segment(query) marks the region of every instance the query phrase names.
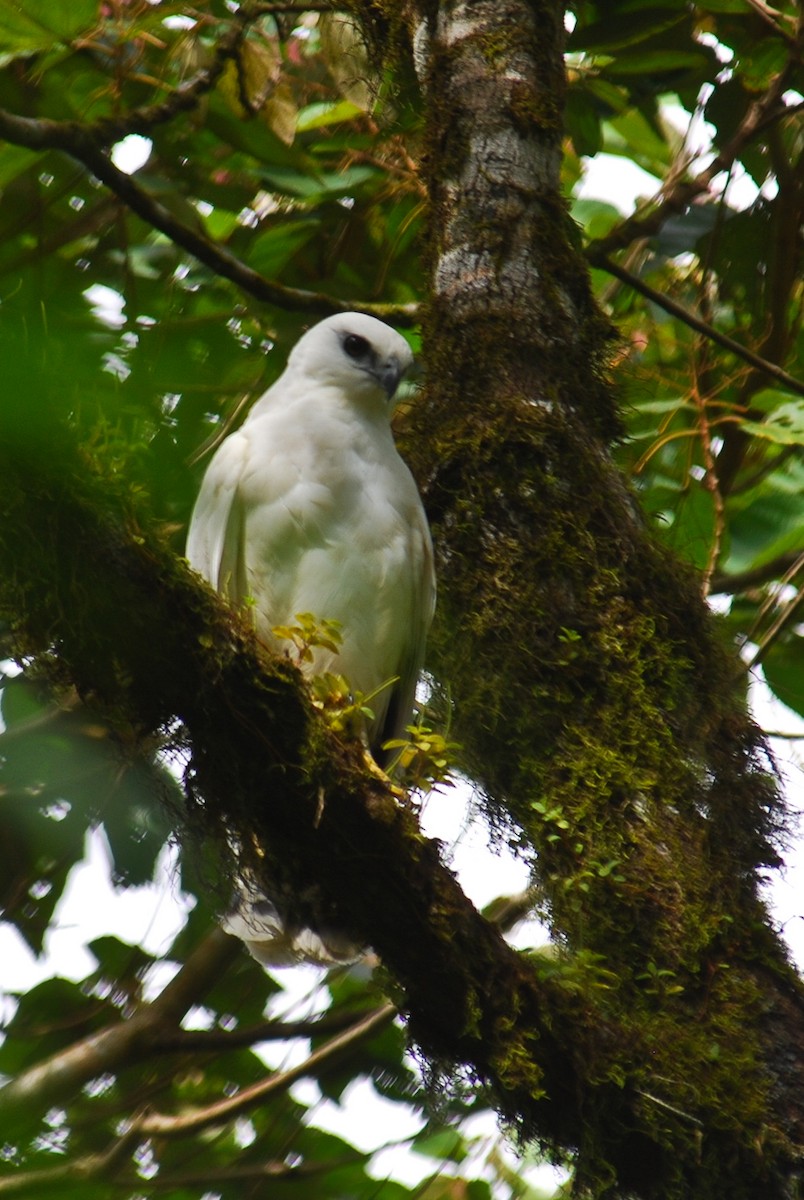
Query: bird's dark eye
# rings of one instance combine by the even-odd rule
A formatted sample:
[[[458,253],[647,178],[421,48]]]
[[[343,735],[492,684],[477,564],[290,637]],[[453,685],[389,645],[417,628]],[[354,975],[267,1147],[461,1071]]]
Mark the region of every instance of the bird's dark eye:
[[[370,349],[368,340],[363,337],[353,334],[349,334],[344,338],[343,347],[346,354],[353,359],[358,359],[365,356]]]

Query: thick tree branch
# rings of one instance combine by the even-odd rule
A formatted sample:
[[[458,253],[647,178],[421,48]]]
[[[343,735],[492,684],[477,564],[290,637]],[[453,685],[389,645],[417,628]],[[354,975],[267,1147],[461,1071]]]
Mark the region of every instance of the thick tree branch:
[[[341,746],[316,716],[296,669],[282,660],[267,660],[249,632],[239,627],[226,607],[166,550],[137,528],[62,441],[58,454],[27,450],[11,428],[0,440],[0,493],[7,519],[0,524],[0,614],[16,625],[19,651],[48,654],[57,647],[60,677],[144,732],[182,721],[192,740],[190,820],[227,854],[234,836],[252,873],[270,872],[269,890],[287,897],[297,919],[335,923],[362,944],[372,945],[400,988],[399,1005],[418,1044],[438,1062],[461,1062],[492,1088],[503,1113],[543,1112],[543,1125],[570,1142],[578,1132],[576,1073],[608,1058],[609,1023],[528,963],[466,900],[451,873],[439,861],[437,845],[421,836],[414,817],[365,770],[360,748]],[[120,1062],[176,1020],[198,986],[190,963],[153,1008],[34,1069],[2,1092],[4,1118],[47,1102]],[[529,1063],[526,1080],[519,1072],[523,1054]],[[541,1077],[543,1091],[532,1087],[534,1076]]]
[[[789,1002],[764,973],[756,978],[757,955],[785,971],[782,951],[763,954],[748,943],[773,935],[756,906],[755,869],[775,806],[737,686],[737,665],[723,654],[695,584],[651,542],[611,464],[606,445],[618,429],[604,382],[607,328],[595,306],[560,203],[562,5],[531,0],[444,0],[436,17],[422,4],[413,29],[427,104],[433,298],[424,328],[429,372],[416,459],[436,528],[440,600],[430,651],[434,673],[450,681],[455,735],[494,812],[512,813],[535,855],[535,868],[554,927],[581,955],[596,954],[617,980],[610,1008],[648,1036],[662,1086],[640,1079],[636,1061],[626,1069],[626,1092],[642,1101],[624,1118],[606,1103],[589,1107],[578,1160],[578,1192],[674,1197],[708,1195],[703,1181],[728,1170],[736,1190],[761,1173],[754,1137],[736,1128],[718,1150],[708,1131],[716,1110],[718,1128],[747,1076],[724,1081],[710,1062],[691,1079],[690,1064],[704,1059],[679,1045],[736,1008],[709,985],[726,977],[744,993],[742,1031],[726,1059],[754,1046],[752,1098],[786,1058],[785,1042],[763,1036],[776,1023],[753,1020],[749,998],[759,991],[777,1013],[788,1012],[798,1035],[802,999]],[[782,1104],[768,1103],[783,1126],[796,1111],[794,1140],[800,1144],[804,1113],[797,1101],[804,1059],[796,1054],[796,1067],[781,1085]],[[701,902],[710,920],[750,933],[744,946],[701,940]],[[741,135],[756,132],[766,112],[761,106]],[[631,225],[619,245],[650,231]],[[679,186],[673,196],[682,207],[692,197]],[[784,1164],[772,1191],[784,1195]],[[672,1062],[663,1037],[672,1028]]]

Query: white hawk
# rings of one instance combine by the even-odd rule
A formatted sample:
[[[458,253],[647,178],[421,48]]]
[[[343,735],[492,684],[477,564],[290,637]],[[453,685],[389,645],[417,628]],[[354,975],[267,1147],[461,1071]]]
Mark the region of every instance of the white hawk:
[[[390,421],[397,384],[413,362],[408,343],[389,326],[365,314],[347,313],[327,318],[307,331],[290,353],[285,371],[254,405],[241,428],[226,438],[211,459],[192,515],[187,544],[187,560],[235,607],[250,603],[259,637],[280,651],[284,645],[272,631],[279,626],[295,625],[298,613],[312,613],[318,621],[339,621],[343,640],[336,653],[318,645],[305,669],[309,674],[337,673],[345,676],[354,690],[372,698],[366,740],[377,758],[385,741],[401,735],[409,721],[435,599],[431,538],[417,486],[395,447]],[[256,956],[270,963],[303,959],[329,961],[354,954],[338,934],[286,929],[271,901],[252,895],[228,921],[228,928],[243,938]]]

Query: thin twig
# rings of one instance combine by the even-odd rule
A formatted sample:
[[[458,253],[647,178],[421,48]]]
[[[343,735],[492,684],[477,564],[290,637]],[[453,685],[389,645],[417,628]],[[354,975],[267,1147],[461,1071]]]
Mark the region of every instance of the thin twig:
[[[226,1051],[267,1041],[317,1037],[322,1035],[338,1033],[352,1026],[355,1020],[355,1013],[334,1013],[312,1020],[303,1020],[295,1022],[268,1021],[241,1029],[225,1030],[176,1030],[157,1034],[149,1040],[149,1050],[161,1053],[168,1053],[192,1051]]]
[[[683,211],[700,195],[707,191],[713,179],[720,173],[729,169],[746,145],[769,123],[788,115],[792,110],[785,105],[782,97],[794,64],[793,58],[771,82],[766,90],[750,107],[731,139],[715,156],[709,166],[690,180],[678,179],[668,188],[662,187],[655,198],[622,222],[605,236],[590,242],[586,249],[586,256],[593,266],[603,266],[603,260],[612,252],[623,249],[635,241],[655,235],[669,217]]]
[[[711,582],[711,594],[739,594],[779,578],[800,560],[800,552],[787,552],[769,562],[742,572],[731,574],[722,573],[714,576]]]
[[[655,1105],[700,1129],[704,1128],[703,1122],[695,1116],[660,1098],[648,1092],[641,1089],[637,1089],[637,1094],[647,1101]]]
[[[802,456],[802,446],[798,444],[791,444],[784,447],[774,456],[765,462],[747,477],[741,478],[739,484],[731,487],[729,493],[731,497],[745,493],[755,487],[786,463],[789,458]]]
[[[779,581],[778,589],[769,593],[760,607],[754,621],[747,631],[745,637],[747,642],[751,642],[760,626],[764,617],[775,605],[781,589],[792,583],[798,573],[804,566],[804,551],[795,559],[781,577]]]
[[[704,485],[712,496],[714,511],[714,526],[712,542],[702,577],[701,589],[703,598],[708,597],[711,587],[711,583],[721,552],[726,522],[724,501],[719,485],[715,456],[712,449],[711,432],[706,413],[706,402],[701,398],[699,423],[705,471]]]
[[[799,51],[795,37],[780,25],[776,18],[782,15],[759,0],[746,0],[746,2],[763,21],[774,33],[782,38],[792,50]]]
[[[220,977],[221,972],[239,951],[238,941],[215,928],[193,951],[182,968],[155,1000],[139,1009],[130,1019],[113,1024],[73,1044],[23,1072],[0,1089],[0,1119],[5,1135],[9,1134],[12,1126],[23,1123],[33,1114],[40,1113],[65,1096],[72,1095],[92,1078],[118,1068],[141,1054],[151,1035],[165,1026],[177,1026],[188,1009],[198,1002]]]
[[[781,633],[790,623],[795,614],[804,602],[804,587],[781,608],[778,616],[762,639],[756,652],[746,665],[745,672],[751,672],[764,658],[769,650]]]
[[[788,373],[781,367],[767,360],[715,328],[664,294],[658,291],[608,258],[602,258],[595,264],[630,286],[645,297],[701,334],[750,364],[757,370],[772,377],[798,395],[804,395],[804,383]]]
[[[203,1108],[185,1112],[180,1115],[151,1113],[135,1119],[133,1125],[142,1136],[183,1136],[208,1126],[226,1121],[257,1104],[269,1095],[286,1090],[297,1080],[313,1073],[321,1066],[391,1022],[398,1012],[393,1004],[386,1004],[367,1015],[345,1032],[338,1035],[314,1052],[302,1063],[284,1072],[272,1075],[233,1096]]]
[[[164,100],[154,104],[141,106],[119,116],[102,118],[95,122],[80,126],[84,135],[98,146],[109,146],[130,134],[135,133],[146,136],[159,126],[166,123],[179,114],[194,109],[202,97],[210,92],[217,83],[228,61],[236,56],[250,24],[261,15],[244,5],[236,14],[230,27],[217,44],[210,64],[191,79],[177,86]],[[78,123],[64,122],[50,122],[67,126]]]

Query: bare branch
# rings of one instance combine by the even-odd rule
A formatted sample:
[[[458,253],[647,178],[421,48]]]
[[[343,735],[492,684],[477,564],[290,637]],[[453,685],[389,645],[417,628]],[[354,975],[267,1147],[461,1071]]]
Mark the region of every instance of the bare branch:
[[[72,1185],[97,1179],[107,1179],[126,1159],[138,1141],[140,1134],[131,1129],[126,1131],[104,1151],[77,1159],[52,1168],[36,1170],[0,1178],[0,1196],[20,1195],[33,1191],[38,1194],[66,1183]]]
[[[717,329],[664,294],[651,287],[638,277],[605,256],[594,264],[631,287],[649,300],[709,339],[748,363],[757,370],[773,378],[790,390],[804,396],[804,384],[775,363],[769,361]]]
[[[127,1174],[113,1175],[141,1136],[133,1128],[113,1143],[107,1151],[82,1157],[55,1167],[0,1178],[0,1196],[22,1195],[32,1192],[39,1196],[45,1191],[61,1189],[64,1184],[74,1185],[80,1182],[102,1181],[105,1188],[137,1194],[162,1192],[175,1189],[200,1187],[206,1189],[215,1184],[264,1180],[302,1180],[326,1175],[351,1163],[363,1161],[370,1156],[358,1151],[334,1160],[289,1166],[286,1162],[264,1162],[247,1166],[215,1169],[209,1168],[201,1172],[161,1173],[147,1180]]]
[[[800,552],[794,551],[783,554],[769,562],[742,572],[731,574],[724,573],[715,575],[711,582],[711,594],[738,594],[772,581],[780,579],[789,569],[797,564],[800,558]]]
[[[199,1001],[238,952],[240,943],[216,928],[196,948],[180,971],[152,1003],[142,1008],[131,1018],[92,1034],[24,1072],[0,1089],[0,1119],[6,1132],[19,1121],[24,1121],[33,1113],[41,1112],[60,1099],[73,1093],[91,1079],[108,1071],[114,1071],[140,1054],[154,1031],[164,1025],[177,1025],[191,1005]]]
[[[179,221],[157,200],[145,191],[128,175],[116,168],[104,151],[80,124],[30,119],[0,109],[0,136],[10,143],[34,149],[58,149],[77,159],[134,212],[219,275],[229,280],[257,299],[287,310],[326,315],[356,309],[409,327],[417,322],[418,305],[361,304],[302,289],[289,288],[265,279],[225,249]]]
[[[216,1029],[206,1030],[177,1030],[173,1032],[158,1033],[149,1040],[149,1049],[161,1053],[196,1051],[213,1051],[224,1052],[244,1046],[252,1046],[265,1041],[315,1037],[327,1034],[335,1034],[354,1025],[355,1012],[327,1014],[317,1019],[296,1022],[268,1021],[241,1029],[226,1031]]]
[[[198,1109],[178,1115],[152,1113],[135,1120],[132,1126],[143,1136],[181,1136],[229,1119],[249,1109],[269,1095],[286,1090],[299,1079],[311,1074],[391,1022],[398,1012],[393,1004],[386,1004],[364,1017],[345,1032],[336,1036],[312,1054],[301,1064],[284,1072],[272,1075],[233,1096],[202,1109]]]
[[[769,123],[789,115],[792,110],[781,99],[793,66],[792,60],[771,82],[767,89],[749,108],[740,125],[726,145],[716,154],[709,166],[689,181],[679,177],[666,189],[661,189],[653,200],[618,225],[604,237],[591,241],[586,248],[587,259],[594,266],[609,270],[604,260],[613,252],[623,249],[635,241],[655,235],[669,217],[683,211],[700,195],[706,192],[715,177],[730,168],[746,145]]]

